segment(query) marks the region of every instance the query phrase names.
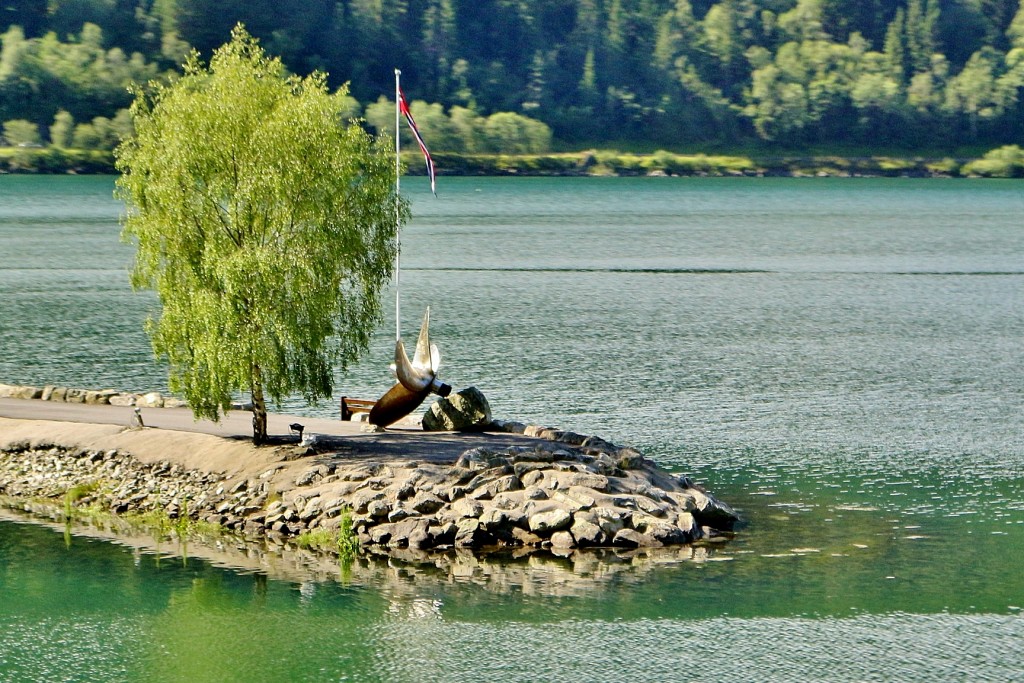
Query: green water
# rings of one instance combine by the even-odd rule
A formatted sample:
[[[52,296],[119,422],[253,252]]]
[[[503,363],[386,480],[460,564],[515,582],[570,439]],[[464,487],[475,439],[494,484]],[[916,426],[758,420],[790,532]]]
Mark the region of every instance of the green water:
[[[746,522],[735,540],[671,558],[549,557],[425,567],[395,561],[306,573],[191,553],[189,559],[77,536],[7,517],[0,519],[0,680],[780,680],[1021,680],[1024,676],[1024,572],[1024,363],[1024,189],[1013,181],[721,179],[443,179],[437,201],[412,178],[402,186],[413,201],[414,220],[403,235],[402,324],[411,334],[425,305],[432,306],[432,332],[443,353],[445,381],[482,388],[498,416],[548,424],[636,445],[664,465],[692,475],[741,510]],[[166,373],[152,358],[140,325],[155,304],[151,295],[130,293],[125,280],[132,249],[120,243],[110,178],[0,178],[0,382],[163,389]],[[338,381],[345,394],[371,397],[384,392],[393,319],[387,319],[367,359]],[[336,416],[333,404],[310,408],[289,401],[289,411]]]

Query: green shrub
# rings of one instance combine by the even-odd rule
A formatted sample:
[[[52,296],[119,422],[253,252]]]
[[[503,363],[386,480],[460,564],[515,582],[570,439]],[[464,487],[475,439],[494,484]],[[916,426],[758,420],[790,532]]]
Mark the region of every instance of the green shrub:
[[[1007,145],[988,152],[981,159],[965,164],[961,170],[961,175],[969,175],[999,178],[1019,178],[1024,177],[1024,149],[1017,145]]]

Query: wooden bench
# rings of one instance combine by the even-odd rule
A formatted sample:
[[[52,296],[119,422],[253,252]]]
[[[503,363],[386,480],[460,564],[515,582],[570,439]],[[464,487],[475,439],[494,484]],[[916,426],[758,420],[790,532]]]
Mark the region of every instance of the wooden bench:
[[[376,403],[376,401],[372,400],[357,399],[349,397],[342,396],[340,400],[341,421],[351,421],[356,414],[368,414]]]

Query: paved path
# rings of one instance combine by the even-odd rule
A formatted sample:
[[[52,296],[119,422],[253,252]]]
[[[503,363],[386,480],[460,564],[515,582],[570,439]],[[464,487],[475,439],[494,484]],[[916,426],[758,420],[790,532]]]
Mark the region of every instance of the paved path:
[[[293,422],[303,423],[306,435],[317,434],[318,442],[352,457],[405,457],[439,462],[453,461],[465,450],[478,447],[504,448],[514,445],[536,445],[537,439],[518,435],[502,433],[447,433],[425,432],[417,427],[407,426],[393,427],[382,433],[365,433],[361,423],[290,415],[268,414],[268,433],[274,441],[298,441],[288,426]],[[0,398],[0,417],[24,420],[46,420],[64,422],[129,426],[134,408],[105,405],[92,405],[25,399]],[[251,412],[231,411],[218,423],[207,420],[196,421],[188,409],[176,408],[142,408],[142,417],[147,428],[210,434],[231,439],[250,440],[252,436]]]

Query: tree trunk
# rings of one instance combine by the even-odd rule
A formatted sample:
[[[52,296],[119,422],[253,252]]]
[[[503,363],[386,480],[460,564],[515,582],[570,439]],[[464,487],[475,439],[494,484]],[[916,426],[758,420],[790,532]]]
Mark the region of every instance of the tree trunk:
[[[253,381],[252,386],[253,436],[254,445],[260,446],[267,442],[267,414],[265,398],[263,394],[261,382],[259,378],[259,371],[257,367],[254,371],[255,376]]]

